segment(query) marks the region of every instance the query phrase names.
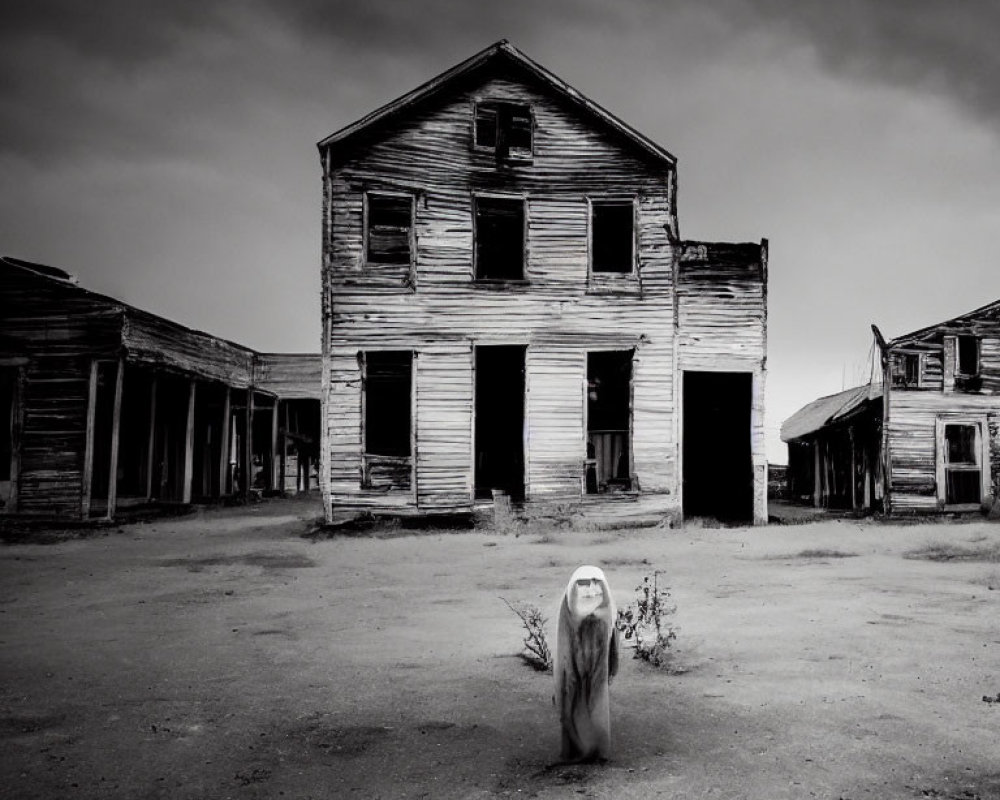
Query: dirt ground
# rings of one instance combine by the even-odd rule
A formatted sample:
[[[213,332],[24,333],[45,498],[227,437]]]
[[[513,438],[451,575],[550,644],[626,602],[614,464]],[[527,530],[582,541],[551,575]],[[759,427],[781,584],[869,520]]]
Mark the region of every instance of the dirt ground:
[[[519,536],[475,531],[387,532],[381,537],[305,537],[320,509],[307,501],[276,501],[111,529],[90,539],[0,546],[0,798],[559,798],[939,798],[971,800],[1000,797],[1000,703],[988,703],[1000,693],[1000,527],[997,523],[887,525],[839,520],[759,529],[534,530]],[[550,678],[520,661],[521,625],[500,597],[554,611],[572,569],[584,562],[603,566],[621,607],[652,569],[664,570],[678,608],[677,671],[657,670],[623,652],[622,669],[611,689],[613,757],[606,765],[558,765],[559,734]],[[946,544],[941,561],[903,557],[909,551]]]

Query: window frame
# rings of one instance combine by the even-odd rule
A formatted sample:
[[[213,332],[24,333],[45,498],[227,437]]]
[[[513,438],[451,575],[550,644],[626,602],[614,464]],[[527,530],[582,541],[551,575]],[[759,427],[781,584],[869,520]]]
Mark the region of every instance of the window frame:
[[[941,509],[951,511],[976,510],[981,508],[990,492],[990,478],[991,470],[987,419],[985,415],[951,414],[940,414],[935,421],[936,446],[935,467],[936,491],[938,504]],[[949,472],[977,472],[979,476],[979,501],[974,503],[947,503],[947,478]],[[961,426],[972,427],[975,432],[973,451],[975,463],[949,463],[947,432],[948,426]]]
[[[526,109],[530,139],[530,147],[526,149],[522,148],[513,149],[508,147],[506,153],[502,155],[503,161],[530,162],[534,159],[534,147],[536,136],[536,125],[534,111],[532,104],[525,102],[495,98],[478,98],[473,101],[472,108],[471,139],[473,151],[483,153],[497,155],[498,147],[501,140],[501,116],[500,111],[501,107],[521,108]],[[481,108],[485,112],[493,114],[495,119],[494,130],[495,142],[491,145],[479,144],[478,123]],[[512,121],[515,116],[511,115]]]
[[[370,348],[358,351],[357,355],[360,371],[360,428],[359,433],[360,477],[360,489],[367,491],[388,491],[396,493],[414,493],[416,489],[416,409],[415,405],[417,372],[417,352],[404,348]],[[409,416],[409,452],[406,456],[369,453],[368,448],[369,377],[368,372],[371,354],[409,354],[409,378],[410,394],[407,405]],[[380,460],[384,463],[409,463],[409,485],[396,487],[374,487],[371,481],[371,464]]]
[[[955,377],[960,378],[975,378],[981,376],[981,338],[972,334],[958,334],[955,338]],[[963,340],[967,341],[972,340],[975,350],[975,371],[969,372],[962,370],[962,344]]]
[[[638,233],[638,207],[636,195],[609,195],[607,196],[587,196],[587,231],[588,277],[592,279],[595,275],[604,280],[625,279],[636,276],[638,271],[638,254],[639,250]],[[631,230],[631,262],[629,271],[595,270],[595,246],[594,242],[595,226],[595,206],[630,206],[632,211]]]
[[[528,231],[529,225],[527,196],[517,193],[475,192],[471,196],[472,232],[472,280],[474,284],[482,286],[519,286],[528,284]],[[479,203],[484,200],[491,201],[505,201],[521,203],[521,263],[520,278],[511,278],[484,277],[480,275],[479,253],[480,235],[478,222],[479,218]]]
[[[362,246],[362,261],[366,271],[378,272],[395,269],[413,271],[415,263],[416,244],[415,233],[416,199],[413,193],[397,190],[365,189],[363,193]],[[371,201],[373,197],[405,199],[409,200],[410,210],[410,218],[409,231],[407,236],[408,250],[408,261],[395,262],[372,259],[370,255]]]
[[[897,382],[895,373],[890,373],[891,384],[893,389],[903,389],[922,388],[923,384],[924,361],[925,353],[912,350],[898,350],[893,353],[893,357],[901,357],[904,361],[901,372],[903,378],[902,382]],[[905,359],[916,358],[916,381],[913,383],[906,382],[906,370]]]

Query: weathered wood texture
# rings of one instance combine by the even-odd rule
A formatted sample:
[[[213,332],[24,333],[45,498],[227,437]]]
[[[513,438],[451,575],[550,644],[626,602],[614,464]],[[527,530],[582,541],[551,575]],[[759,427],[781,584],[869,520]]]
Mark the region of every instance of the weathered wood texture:
[[[586,452],[586,353],[601,350],[633,350],[633,460],[637,487],[677,499],[675,282],[682,248],[700,253],[717,316],[704,322],[706,339],[691,344],[707,359],[731,352],[751,369],[763,370],[764,281],[759,246],[736,247],[733,259],[724,246],[677,242],[674,167],[585,115],[574,104],[515,70],[505,69],[485,77],[477,75],[372,132],[362,143],[324,155],[324,347],[328,391],[325,402],[326,499],[339,506],[408,506],[422,510],[469,509],[473,503],[474,387],[472,356],[475,345],[525,345],[525,479],[528,502],[581,500]],[[360,486],[362,392],[358,353],[379,348],[415,352],[416,487],[374,494]],[[523,281],[498,285],[475,282],[474,202],[479,193],[524,198],[525,250]],[[365,263],[365,193],[406,192],[414,198],[412,264],[386,266]],[[534,119],[532,160],[503,162],[471,146],[473,111],[477,98],[529,104]],[[610,197],[634,202],[637,267],[632,274],[592,274],[590,267],[591,201]],[[686,286],[684,313],[698,318],[700,284]],[[738,328],[719,350],[710,338],[731,326]],[[756,250],[756,272],[745,262],[748,251]],[[709,271],[721,252],[721,278]],[[694,257],[688,261],[693,280],[698,268]]]
[[[258,389],[272,393],[283,399],[321,399],[321,358],[318,353],[308,354],[260,353],[255,356],[254,380]]]
[[[887,346],[885,379],[888,396],[885,443],[889,465],[888,490],[890,509],[895,512],[946,510],[944,487],[940,479],[945,456],[936,433],[939,421],[976,424],[986,445],[982,452],[988,492],[982,499],[985,505],[1000,494],[1000,433],[997,422],[1000,417],[1000,303],[993,303],[973,312],[895,339]],[[972,336],[978,340],[979,374],[970,378],[958,374],[957,340],[958,336]],[[903,353],[915,353],[920,355],[919,384],[899,385]]]
[[[319,356],[266,354],[199,332],[81,287],[60,270],[4,257],[0,261],[0,357],[21,364],[14,401],[18,416],[17,449],[11,462],[16,495],[3,511],[51,516],[88,516],[91,500],[108,514],[107,499],[116,500],[115,486],[105,496],[91,498],[90,485],[96,480],[106,487],[110,476],[93,474],[95,452],[109,454],[99,469],[114,468],[118,452],[113,425],[108,427],[108,441],[93,442],[96,396],[91,393],[90,379],[93,363],[141,366],[152,376],[159,374],[200,380],[209,385],[245,388],[258,379],[267,382],[269,391],[277,395],[287,390],[294,397],[319,397]],[[113,392],[113,420],[124,404],[142,406],[145,469],[150,482],[153,474],[154,436],[159,427],[154,418],[165,413],[147,393],[135,397],[127,387],[123,394]],[[154,494],[151,483],[145,493]]]

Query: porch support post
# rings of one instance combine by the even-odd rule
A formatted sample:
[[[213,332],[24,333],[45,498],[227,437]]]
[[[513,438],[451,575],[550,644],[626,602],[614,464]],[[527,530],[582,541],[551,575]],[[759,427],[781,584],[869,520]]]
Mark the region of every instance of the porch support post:
[[[274,396],[272,410],[271,449],[271,471],[269,482],[271,491],[275,491],[279,490],[280,469],[278,449],[279,435],[279,398]]]
[[[182,503],[190,504],[192,497],[193,471],[193,453],[195,418],[196,390],[197,386],[196,381],[192,378],[189,383],[189,391],[185,443],[184,463],[182,483]]]
[[[150,388],[149,422],[147,450],[146,495],[147,502],[152,500],[153,496],[155,457],[155,443],[158,383],[158,376],[154,374],[151,379]]]
[[[98,361],[92,358],[90,366],[88,400],[86,420],[85,447],[83,469],[81,484],[81,519],[87,519],[90,514],[94,456],[94,432],[96,416],[97,387],[98,379]]]
[[[254,393],[252,385],[247,387],[247,395],[245,421],[244,450],[242,457],[244,467],[242,471],[243,477],[241,491],[244,498],[249,500],[252,468],[252,456],[253,450],[252,441],[254,403]]]
[[[113,518],[117,501],[117,477],[119,453],[120,425],[124,372],[125,366],[124,359],[119,358],[116,374],[111,435],[111,446],[109,462],[108,489],[106,516],[108,520]]]
[[[220,459],[218,467],[219,473],[219,498],[229,494],[229,464],[230,442],[230,418],[231,414],[230,399],[231,389],[227,385],[224,390],[220,446]]]

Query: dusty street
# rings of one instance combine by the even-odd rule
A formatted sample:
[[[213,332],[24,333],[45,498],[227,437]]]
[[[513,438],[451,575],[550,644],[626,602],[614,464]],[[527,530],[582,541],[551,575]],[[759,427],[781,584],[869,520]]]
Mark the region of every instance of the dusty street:
[[[707,798],[942,798],[970,800],[1000,797],[1000,704],[983,701],[1000,693],[1000,529],[996,523],[882,525],[842,521],[766,528],[617,531],[533,531],[520,536],[468,531],[311,539],[304,535],[320,508],[301,501],[274,502],[110,529],[107,535],[56,543],[0,546],[0,736],[3,740],[0,793],[3,798],[483,798],[488,797]],[[644,574],[664,569],[678,609],[677,672],[653,669],[623,653],[622,672],[611,687],[614,758],[606,765],[559,766],[559,728],[551,702],[551,678],[521,663],[521,624],[499,598],[537,604],[551,617],[570,573],[583,562],[603,566],[621,607]],[[948,544],[951,559],[904,558],[904,553]]]

